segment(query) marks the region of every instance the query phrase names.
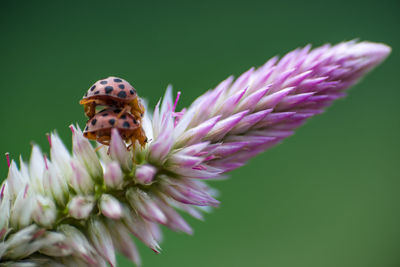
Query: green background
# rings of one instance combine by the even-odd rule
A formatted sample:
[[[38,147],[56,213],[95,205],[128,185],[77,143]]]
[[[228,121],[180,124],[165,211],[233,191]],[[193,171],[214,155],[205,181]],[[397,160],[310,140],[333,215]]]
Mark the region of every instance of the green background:
[[[257,157],[244,167],[231,173],[231,179],[211,184],[221,191],[222,206],[207,216],[205,222],[188,219],[195,231],[194,237],[165,230],[162,254],[156,255],[140,244],[144,266],[210,266],[331,267],[400,267],[400,137],[399,100],[400,1],[368,1],[253,1],[54,1],[47,1],[0,1],[0,52],[1,128],[0,149],[15,158],[21,153],[26,160],[29,156],[31,142],[39,143],[48,154],[48,146],[45,133],[56,129],[69,146],[71,141],[68,125],[76,121],[82,126],[86,119],[78,102],[89,86],[97,80],[112,75],[121,76],[133,84],[141,96],[147,98],[153,107],[169,83],[182,92],[180,107],[187,106],[199,95],[231,74],[237,75],[253,66],[258,66],[274,55],[282,55],[295,48],[310,43],[317,46],[327,42],[334,43],[355,38],[387,43],[393,47],[393,52],[386,62],[350,91],[349,97],[334,104],[327,113],[312,119],[293,136],[280,145]],[[5,159],[0,168],[1,177],[7,177],[7,168]],[[121,257],[119,266],[130,266],[129,262]]]

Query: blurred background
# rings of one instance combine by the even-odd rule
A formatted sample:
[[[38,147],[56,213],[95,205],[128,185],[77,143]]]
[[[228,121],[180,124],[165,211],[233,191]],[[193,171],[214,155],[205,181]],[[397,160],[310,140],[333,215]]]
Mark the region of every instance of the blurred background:
[[[292,137],[251,161],[248,165],[231,173],[230,180],[211,183],[221,191],[222,206],[207,216],[205,222],[188,219],[195,231],[192,237],[166,230],[163,251],[159,256],[140,244],[144,266],[209,266],[334,267],[400,267],[400,116],[399,105],[400,33],[400,4],[399,0],[275,1],[108,1],[2,1],[0,5],[0,116],[1,122],[0,143],[1,153],[10,152],[13,158],[29,159],[31,143],[37,143],[48,153],[48,145],[45,134],[56,129],[67,145],[71,146],[71,135],[68,125],[77,122],[83,127],[86,120],[78,102],[90,85],[99,79],[112,75],[128,79],[153,108],[169,83],[183,92],[178,109],[187,106],[198,96],[232,74],[236,76],[253,66],[259,66],[271,57],[310,43],[315,46],[357,38],[390,44],[393,49],[392,55],[377,69],[351,90],[348,97],[335,103],[325,114],[312,119]],[[0,166],[1,180],[8,175],[5,157]],[[127,260],[119,257],[119,266],[131,266]]]

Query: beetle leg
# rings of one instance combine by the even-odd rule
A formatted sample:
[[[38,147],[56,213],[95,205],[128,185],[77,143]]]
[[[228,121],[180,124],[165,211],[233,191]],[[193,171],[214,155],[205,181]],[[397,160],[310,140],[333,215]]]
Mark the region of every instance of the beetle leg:
[[[102,136],[100,137],[99,137],[95,140],[98,142],[102,144],[103,145],[109,146],[111,137],[109,136]]]
[[[97,101],[94,99],[83,99],[78,102],[82,105],[89,103]]]
[[[96,134],[95,134],[92,132],[86,132],[88,133],[84,133],[84,135],[87,139],[92,140],[97,140],[97,138]]]
[[[135,137],[139,142],[142,148],[146,145],[147,141],[148,141],[145,133],[142,127],[139,127],[135,132]]]
[[[134,150],[136,141],[137,140],[143,149],[144,145],[145,146],[148,141],[148,140],[142,127],[139,127],[134,131],[132,136],[131,139],[131,143],[128,147],[128,148],[133,147]]]
[[[132,135],[131,139],[131,143],[128,148],[130,149],[131,147],[134,152],[135,148],[136,140],[137,140],[135,135]]]
[[[129,108],[130,110],[129,106],[125,106],[118,115],[117,117],[118,119],[125,113],[129,112]]]
[[[144,106],[138,98],[135,98],[130,104],[131,108],[131,112],[136,118],[140,118],[143,117],[145,110]]]
[[[103,144],[101,145],[96,148],[95,147],[95,152],[97,152],[106,145]]]
[[[95,115],[96,111],[96,103],[93,101],[89,102],[84,104],[84,111],[87,117],[91,118]]]
[[[84,110],[86,115],[90,118],[91,118],[95,115],[96,109],[95,111],[96,105],[96,100],[94,99],[83,99],[78,102],[82,105],[84,105]]]
[[[131,143],[128,147],[128,151],[131,147],[133,152],[132,161],[134,165],[137,163],[135,158],[135,154],[134,152],[135,150],[136,138],[133,134],[131,138]]]

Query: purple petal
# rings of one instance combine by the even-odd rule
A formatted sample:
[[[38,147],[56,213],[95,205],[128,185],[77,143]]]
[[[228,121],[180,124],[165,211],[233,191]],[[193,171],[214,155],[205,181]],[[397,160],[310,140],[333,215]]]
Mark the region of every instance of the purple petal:
[[[222,139],[234,126],[242,120],[242,119],[249,111],[246,110],[239,113],[233,115],[225,119],[218,122],[206,136],[205,138],[208,140],[212,140],[214,141]]]

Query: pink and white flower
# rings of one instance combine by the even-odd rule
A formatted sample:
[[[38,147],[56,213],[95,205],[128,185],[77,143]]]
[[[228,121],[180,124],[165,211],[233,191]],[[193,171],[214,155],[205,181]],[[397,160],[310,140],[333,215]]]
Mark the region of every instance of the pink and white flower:
[[[83,135],[79,127],[71,126],[73,141],[72,154],[68,151],[55,133],[48,136],[51,147],[49,160],[44,156],[38,146],[34,146],[29,164],[20,159],[19,169],[14,160],[9,162],[9,175],[0,188],[0,265],[13,266],[104,266],[116,266],[115,251],[119,251],[139,266],[141,261],[136,248],[128,233],[132,234],[157,253],[161,252],[159,244],[162,238],[159,225],[164,225],[173,230],[192,234],[193,230],[176,210],[183,210],[195,218],[202,219],[202,211],[219,205],[216,192],[208,185],[208,181],[223,178],[227,172],[244,165],[249,159],[275,145],[290,135],[309,118],[322,112],[335,100],[345,96],[347,89],[384,60],[390,53],[390,47],[379,43],[349,41],[333,46],[327,45],[311,50],[310,46],[292,51],[281,59],[273,58],[259,68],[252,68],[235,80],[231,76],[195,100],[192,105],[180,112],[176,111],[177,100],[173,101],[172,88],[168,87],[164,97],[156,106],[151,117],[149,110],[143,120],[143,127],[150,142],[143,148],[137,145],[135,150],[129,150],[117,131],[113,131],[109,148],[101,148],[97,151]]]

